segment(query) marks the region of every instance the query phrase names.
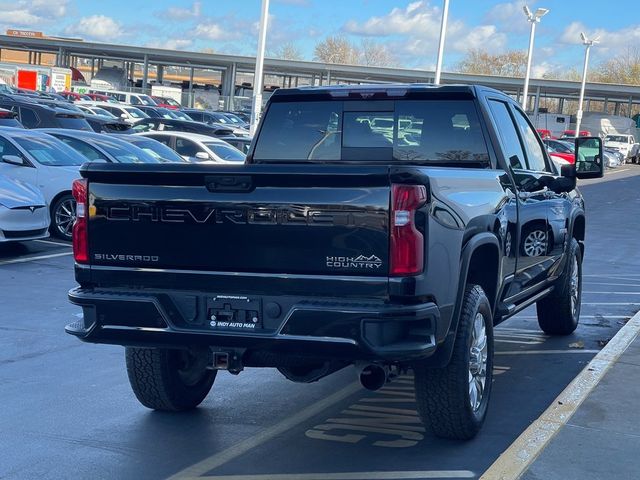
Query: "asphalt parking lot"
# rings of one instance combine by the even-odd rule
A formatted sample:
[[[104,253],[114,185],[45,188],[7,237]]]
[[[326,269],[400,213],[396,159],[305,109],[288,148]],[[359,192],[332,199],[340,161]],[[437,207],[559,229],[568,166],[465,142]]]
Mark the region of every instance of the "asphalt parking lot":
[[[180,478],[258,480],[477,478],[552,401],[630,317],[640,309],[640,257],[637,252],[640,224],[635,218],[640,205],[640,166],[628,165],[606,173],[606,178],[582,183],[588,209],[588,221],[581,324],[575,334],[564,338],[549,338],[539,331],[531,308],[496,329],[496,376],[487,424],[475,440],[466,443],[438,440],[426,435],[416,415],[411,378],[402,376],[376,393],[361,389],[351,368],[307,386],[290,383],[274,370],[249,369],[236,377],[222,372],[202,407],[193,412],[178,414],[153,413],[138,404],[127,382],[122,347],[86,345],[65,334],[62,328],[81,311],[67,302],[66,291],[74,285],[70,246],[54,240],[0,247],[0,395],[3,405],[0,415],[0,479],[52,478],[137,479]]]

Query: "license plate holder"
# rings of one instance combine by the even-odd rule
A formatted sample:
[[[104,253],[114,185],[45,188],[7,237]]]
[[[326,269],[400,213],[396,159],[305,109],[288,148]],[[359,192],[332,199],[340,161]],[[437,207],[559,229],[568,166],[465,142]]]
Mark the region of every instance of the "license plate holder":
[[[219,330],[242,331],[253,331],[262,329],[262,299],[239,295],[218,295],[216,296],[207,298],[207,312],[208,324],[212,329]]]

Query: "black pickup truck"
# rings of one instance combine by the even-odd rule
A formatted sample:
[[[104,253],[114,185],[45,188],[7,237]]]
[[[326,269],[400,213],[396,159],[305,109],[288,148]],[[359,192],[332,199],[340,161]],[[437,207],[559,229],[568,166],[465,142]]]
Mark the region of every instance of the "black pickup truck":
[[[580,138],[576,142],[577,165],[565,165],[559,173],[526,115],[512,99],[495,90],[477,86],[381,85],[283,89],[273,93],[245,165],[164,164],[160,165],[86,164],[72,190],[78,203],[74,234],[75,273],[79,286],[68,293],[71,302],[83,308],[83,319],[67,326],[66,331],[87,342],[125,345],[129,380],[140,403],[154,409],[174,411],[197,407],[210,391],[218,369],[238,374],[245,367],[275,367],[290,380],[310,383],[348,365],[355,365],[365,388],[378,389],[397,372],[411,369],[415,377],[417,408],[425,426],[438,436],[461,439],[473,438],[484,422],[492,384],[493,326],[535,303],[540,327],[549,334],[568,335],[578,326],[581,292],[581,264],[585,251],[585,210],[575,179],[603,176],[601,140]]]

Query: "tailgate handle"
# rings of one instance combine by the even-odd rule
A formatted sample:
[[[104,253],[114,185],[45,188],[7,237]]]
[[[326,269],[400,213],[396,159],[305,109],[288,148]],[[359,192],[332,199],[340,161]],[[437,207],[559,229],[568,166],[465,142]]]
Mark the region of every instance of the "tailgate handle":
[[[245,192],[252,189],[252,180],[251,176],[243,175],[221,175],[219,176],[206,176],[205,179],[206,188],[210,191],[239,192]]]

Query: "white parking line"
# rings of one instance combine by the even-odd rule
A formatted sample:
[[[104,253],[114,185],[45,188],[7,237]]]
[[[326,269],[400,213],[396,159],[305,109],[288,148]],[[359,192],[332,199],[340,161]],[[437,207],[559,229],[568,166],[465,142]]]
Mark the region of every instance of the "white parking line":
[[[62,246],[71,248],[73,246],[69,243],[65,243],[48,240],[34,240],[34,242],[42,243],[47,244],[59,246]]]
[[[53,258],[73,255],[73,252],[64,252],[60,253],[31,257],[27,257],[8,260],[0,261],[0,266],[4,265],[22,263]]]
[[[581,305],[584,306],[600,306],[604,305],[623,306],[635,306],[639,304],[638,302],[582,302]]]
[[[584,291],[581,293],[586,294],[597,294],[616,295],[640,295],[640,292],[628,292],[608,291]]]
[[[569,420],[587,397],[599,383],[608,371],[640,333],[640,311],[624,326],[620,330],[555,400],[551,404],[543,414],[526,429],[492,465],[482,476],[480,480],[497,480],[518,479],[537,458],[544,449],[560,430]]]
[[[400,480],[423,479],[451,479],[474,478],[475,474],[467,470],[450,470],[442,471],[433,470],[429,471],[411,471],[365,472],[323,473],[285,474],[234,475],[212,476],[182,478],[182,480],[294,480]]]
[[[200,476],[238,457],[307,420],[362,389],[359,383],[352,383],[341,390],[311,405],[297,413],[270,427],[252,436],[183,470],[168,478],[167,480],[175,480],[195,477],[200,478]]]
[[[600,352],[600,350],[580,349],[572,349],[570,350],[528,350],[506,351],[495,351],[495,355],[533,355],[556,354],[596,354]]]

